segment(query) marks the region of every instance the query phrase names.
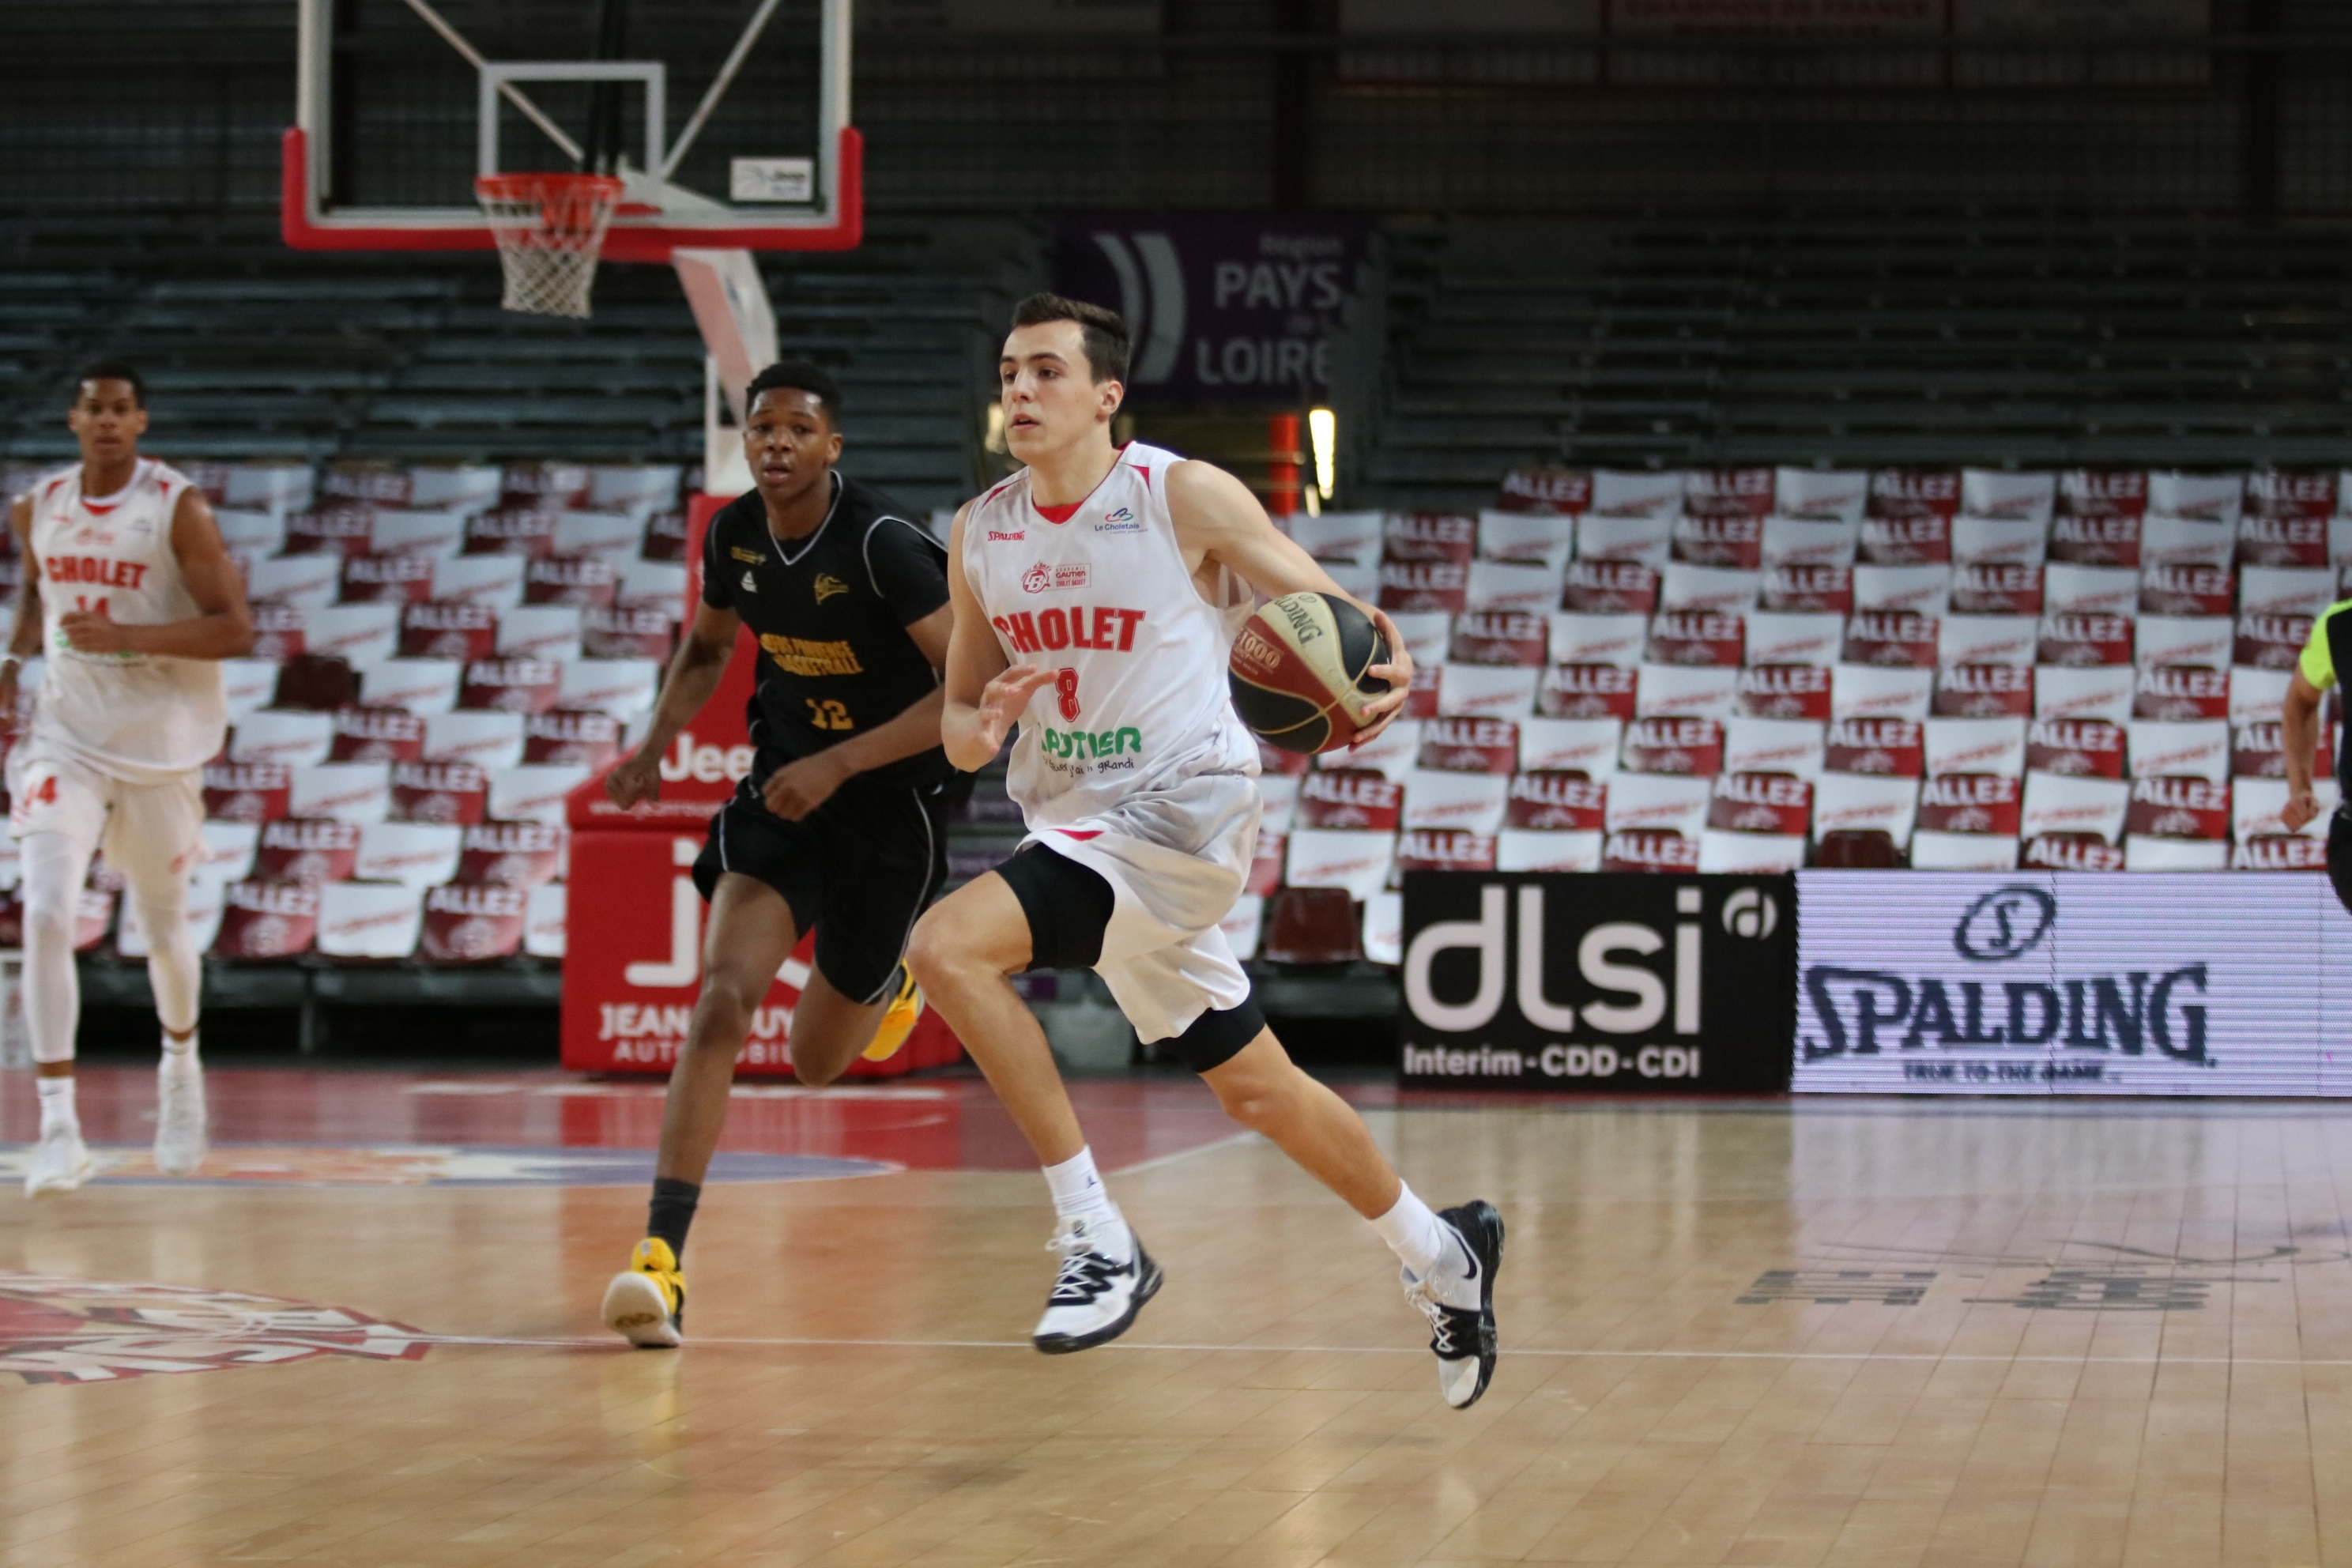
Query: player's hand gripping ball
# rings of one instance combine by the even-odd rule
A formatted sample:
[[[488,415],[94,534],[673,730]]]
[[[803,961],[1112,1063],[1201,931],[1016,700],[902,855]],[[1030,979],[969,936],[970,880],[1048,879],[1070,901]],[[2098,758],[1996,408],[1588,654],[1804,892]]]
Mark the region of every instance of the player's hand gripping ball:
[[[1317,592],[1299,592],[1276,598],[1257,609],[1241,628],[1229,655],[1229,684],[1234,709],[1246,725],[1267,744],[1301,754],[1328,752],[1348,746],[1377,721],[1365,718],[1365,706],[1389,691],[1391,683],[1368,670],[1391,662],[1387,639],[1362,611],[1350,603]]]

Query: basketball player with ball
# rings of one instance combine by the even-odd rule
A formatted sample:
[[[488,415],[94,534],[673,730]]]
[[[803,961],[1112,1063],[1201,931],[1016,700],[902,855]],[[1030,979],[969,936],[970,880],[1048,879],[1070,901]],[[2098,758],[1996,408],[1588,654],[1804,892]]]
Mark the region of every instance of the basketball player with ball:
[[[1026,468],[958,511],[947,561],[952,618],[942,731],[948,759],[968,772],[989,763],[1017,727],[1008,781],[1030,834],[1008,861],[936,904],[918,924],[907,961],[927,994],[976,1059],[1041,1161],[1055,1205],[1060,1269],[1032,1342],[1046,1353],[1082,1351],[1124,1333],[1163,1278],[1104,1186],[1041,1029],[1007,977],[1031,968],[1095,968],[1139,1036],[1197,1071],[1234,1121],[1267,1138],[1363,1216],[1401,1258],[1407,1299],[1430,1320],[1443,1396],[1459,1409],[1485,1393],[1496,1358],[1492,1292],[1505,1227],[1485,1201],[1434,1213],[1400,1180],[1353,1110],[1292,1063],[1262,1016],[1219,924],[1242,892],[1259,825],[1258,746],[1228,697],[1228,654],[1245,621],[1260,676],[1247,680],[1276,742],[1321,750],[1377,735],[1403,707],[1412,668],[1388,617],[1347,597],[1324,570],[1276,529],[1247,488],[1215,467],[1110,436],[1129,363],[1129,331],[1116,312],[1043,293],[1019,304],[999,363],[1007,447]],[[1279,601],[1252,616],[1252,590]]]

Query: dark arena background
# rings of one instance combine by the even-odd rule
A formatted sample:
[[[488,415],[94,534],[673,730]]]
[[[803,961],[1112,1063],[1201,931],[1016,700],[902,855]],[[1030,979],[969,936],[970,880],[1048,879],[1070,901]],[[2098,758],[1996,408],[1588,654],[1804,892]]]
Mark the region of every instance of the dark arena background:
[[[264,0],[0,1],[0,486],[22,506],[0,567],[12,605],[83,585],[34,538],[98,468],[67,415],[134,368],[154,457],[206,500],[254,632],[219,668],[228,721],[182,873],[202,974],[202,1077],[163,1065],[141,901],[110,839],[70,910],[79,1025],[57,1026],[69,897],[41,905],[19,837],[0,841],[0,1558],[26,1563],[1201,1565],[2305,1565],[2352,1561],[2352,919],[2336,890],[2338,609],[2352,590],[2352,7],[2306,0]],[[838,383],[838,468],[944,547],[960,507],[1025,473],[1001,354],[1017,302],[1045,289],[1118,310],[1133,349],[1110,435],[1229,470],[1339,591],[1382,612],[1414,668],[1401,716],[1364,745],[1309,758],[1262,746],[1254,858],[1219,927],[1281,1047],[1433,1207],[1491,1200],[1509,1241],[1487,1273],[1500,1360],[1474,1407],[1431,1397],[1427,1321],[1274,1115],[1136,1030],[1090,967],[1016,972],[1108,1187],[1167,1279],[1131,1329],[1076,1357],[1031,1348],[1049,1198],[1034,1145],[939,1005],[846,1071],[794,1072],[793,1010],[826,960],[806,939],[737,1006],[691,867],[747,773],[754,671],[848,645],[743,635],[702,710],[663,730],[665,674],[691,665],[712,519],[753,487],[744,383],[781,359]],[[683,1346],[633,1350],[599,1295],[663,1215],[697,1060],[719,1142],[701,1189]],[[1013,742],[944,788],[943,897],[987,881],[1027,838]],[[43,836],[37,724],[75,650],[34,609],[16,636],[15,832]],[[1003,637],[1050,665],[1083,616],[1044,607]],[[1166,587],[1042,559],[1026,591]],[[1149,727],[1045,731],[1047,746],[1116,761]],[[89,1154],[82,1176],[39,1189],[62,1103]],[[606,781],[644,746],[660,798],[624,809]],[[169,1153],[195,1093],[199,1155]]]

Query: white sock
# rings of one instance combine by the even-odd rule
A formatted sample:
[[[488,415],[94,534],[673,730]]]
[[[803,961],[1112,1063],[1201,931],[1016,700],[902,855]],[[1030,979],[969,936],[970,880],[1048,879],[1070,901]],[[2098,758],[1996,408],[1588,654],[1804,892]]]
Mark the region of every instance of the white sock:
[[[70,1076],[56,1078],[43,1077],[36,1079],[40,1108],[40,1135],[46,1137],[57,1131],[79,1131],[76,1100],[76,1079]]]
[[[200,1068],[199,1036],[192,1032],[184,1039],[176,1039],[167,1031],[162,1037],[163,1053],[159,1066],[164,1071],[193,1071]]]
[[[1062,1163],[1042,1167],[1052,1194],[1057,1218],[1082,1218],[1104,1229],[1115,1240],[1126,1231],[1125,1223],[1095,1167],[1089,1148],[1084,1148],[1076,1155]]]
[[[1408,1186],[1401,1184],[1400,1197],[1387,1212],[1369,1222],[1416,1280],[1426,1278],[1434,1271],[1460,1272],[1465,1259],[1460,1242],[1447,1226]]]

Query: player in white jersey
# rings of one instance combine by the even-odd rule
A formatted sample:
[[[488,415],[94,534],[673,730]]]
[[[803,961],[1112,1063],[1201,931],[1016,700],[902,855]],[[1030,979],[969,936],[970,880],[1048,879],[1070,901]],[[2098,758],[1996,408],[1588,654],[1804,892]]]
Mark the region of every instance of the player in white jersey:
[[[942,731],[949,760],[969,771],[989,762],[1018,723],[1008,783],[1030,832],[1013,858],[937,904],[918,925],[908,962],[930,999],[978,1061],[1041,1161],[1056,1206],[1062,1267],[1033,1342],[1048,1353],[1086,1349],[1123,1333],[1162,1278],[1106,1192],[1041,1030],[1007,978],[1026,968],[1095,967],[1139,1035],[1198,1071],[1231,1117],[1267,1137],[1365,1217],[1402,1259],[1407,1298],[1430,1319],[1444,1397],[1458,1409],[1483,1394],[1496,1362],[1492,1289],[1504,1235],[1500,1216],[1484,1201],[1435,1214],[1400,1181],[1354,1110],[1292,1063],[1261,1016],[1219,924],[1242,891],[1258,829],[1257,745],[1230,709],[1225,667],[1230,642],[1256,594],[1343,593],[1325,571],[1276,529],[1245,486],[1215,468],[1138,444],[1114,447],[1108,429],[1123,395],[1129,335],[1119,317],[1103,308],[1040,294],[1017,306],[1000,366],[1008,447],[1027,468],[959,511],[949,549],[951,636]],[[1413,672],[1394,624],[1366,605],[1393,651],[1370,733],[1401,711]]]
[[[205,1120],[196,1035],[202,965],[184,915],[189,875],[203,855],[201,769],[225,743],[226,712],[219,660],[248,652],[254,637],[241,582],[204,496],[184,475],[136,450],[148,422],[141,381],[131,366],[108,361],[83,371],[68,420],[80,445],[81,463],[47,477],[12,504],[11,523],[26,569],[9,650],[0,658],[0,735],[15,740],[6,768],[11,829],[23,857],[25,1009],[37,1074],[42,1121],[26,1186],[30,1196],[72,1190],[91,1170],[76,1116],[73,1070],[79,1000],[74,943],[82,887],[95,851],[123,875],[149,947],[149,973],[163,1035],[154,1161],[166,1174],[193,1173],[205,1152]],[[19,670],[37,653],[44,666],[29,728],[17,735]]]

